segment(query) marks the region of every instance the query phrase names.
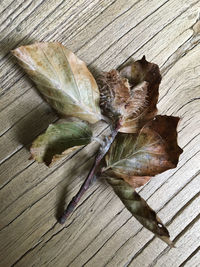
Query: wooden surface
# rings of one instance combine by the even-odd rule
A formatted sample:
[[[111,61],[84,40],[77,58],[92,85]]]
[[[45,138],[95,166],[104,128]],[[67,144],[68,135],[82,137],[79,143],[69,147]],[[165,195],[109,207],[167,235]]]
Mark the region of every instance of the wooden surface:
[[[195,0],[81,0],[77,1],[45,0],[1,0],[0,11],[0,66],[0,95],[0,149],[0,267],[12,266],[102,266],[192,266],[200,266],[200,219],[199,212],[200,196],[199,192],[200,184],[200,29],[200,2]],[[48,168],[33,161],[28,160],[29,156],[28,148],[36,136],[44,131],[48,124],[58,119],[47,104],[43,102],[22,70],[18,67],[10,54],[10,50],[22,45],[33,43],[35,41],[60,41],[86,62],[91,70],[109,70],[117,67],[130,58],[138,59],[145,54],[148,60],[159,64],[163,77],[160,88],[159,113],[180,116],[181,120],[178,129],[179,144],[184,150],[177,168],[166,172],[154,178],[145,186],[139,190],[141,194],[156,211],[167,225],[177,248],[170,249],[161,241],[140,225],[129,213],[107,185],[101,182],[95,183],[86,194],[73,214],[63,227],[56,223],[56,216],[60,214],[66,204],[77,191],[87,174],[88,169],[92,164],[98,145],[94,143],[85,147],[75,154],[60,162],[54,168]],[[103,124],[96,132],[104,130]]]

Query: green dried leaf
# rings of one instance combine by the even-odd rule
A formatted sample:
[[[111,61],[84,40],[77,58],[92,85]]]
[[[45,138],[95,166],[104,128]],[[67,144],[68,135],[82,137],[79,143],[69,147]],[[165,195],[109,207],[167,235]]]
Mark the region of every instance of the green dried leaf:
[[[143,198],[141,198],[139,194],[127,183],[122,179],[120,179],[112,177],[107,177],[106,179],[125,206],[131,213],[142,225],[155,234],[165,242],[172,247],[173,247],[173,243],[172,242],[169,238],[169,233],[167,229],[160,219],[156,214],[154,210],[151,209]]]
[[[182,150],[177,143],[177,134],[176,129],[179,118],[167,116],[156,116],[155,119],[146,124],[140,131],[138,135],[134,134],[125,134],[121,133],[117,136],[110,149],[106,157],[106,162],[107,166],[104,170],[108,176],[112,176],[122,178],[135,188],[144,184],[153,176],[169,169],[177,166],[179,156],[182,152]]]
[[[89,122],[94,123],[101,119],[101,115],[99,105],[99,91],[95,80],[87,68],[84,62],[79,59],[76,55],[59,43],[36,43],[32,45],[20,47],[12,51],[13,55],[17,58],[21,66],[35,83],[39,91],[53,108],[62,115],[76,117]]]
[[[61,157],[67,155],[73,151],[79,148],[80,146],[89,144],[91,142],[92,134],[91,128],[89,126],[86,122],[78,121],[66,121],[61,123],[49,125],[45,133],[37,137],[37,139],[32,143],[31,150],[32,158],[39,162],[44,162],[48,165],[51,163],[53,163]]]

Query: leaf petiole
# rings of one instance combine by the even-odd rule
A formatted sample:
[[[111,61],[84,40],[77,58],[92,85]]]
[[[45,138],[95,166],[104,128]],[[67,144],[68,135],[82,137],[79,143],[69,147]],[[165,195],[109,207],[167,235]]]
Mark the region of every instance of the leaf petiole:
[[[78,192],[72,199],[68,205],[66,209],[58,221],[60,224],[64,224],[66,220],[73,211],[77,205],[83,195],[88,189],[92,183],[93,183],[96,172],[101,161],[104,157],[108,151],[116,136],[120,127],[120,122],[118,122],[117,125],[112,132],[110,136],[106,137],[104,143],[105,145],[100,147],[99,151],[95,159],[95,161],[88,175]]]

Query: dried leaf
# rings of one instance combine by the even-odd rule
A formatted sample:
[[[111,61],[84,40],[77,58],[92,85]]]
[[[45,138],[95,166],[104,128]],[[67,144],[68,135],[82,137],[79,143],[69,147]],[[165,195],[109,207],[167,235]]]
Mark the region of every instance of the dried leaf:
[[[182,150],[177,144],[177,134],[176,129],[179,118],[167,116],[156,116],[155,119],[146,124],[140,131],[138,135],[134,134],[125,134],[121,133],[117,136],[110,149],[106,157],[106,162],[107,166],[104,170],[108,176],[122,178],[135,188],[144,184],[150,179],[150,177],[177,166],[179,156],[182,152]]]
[[[33,81],[36,83],[37,87],[49,104],[58,112],[62,115],[75,117],[94,123],[101,119],[101,115],[99,105],[99,91],[95,80],[87,68],[84,62],[79,59],[76,55],[59,43],[36,43],[32,45],[20,47],[11,52],[19,61],[19,63],[24,69]]]
[[[156,64],[147,62],[144,56],[142,59],[137,61],[122,68],[120,72],[113,70],[107,73],[105,73],[102,79],[102,84],[100,88],[101,97],[100,98],[100,105],[103,112],[106,115],[114,121],[120,119],[121,127],[119,130],[120,132],[131,133],[135,133],[147,122],[152,119],[156,115],[157,111],[156,105],[158,98],[158,90],[161,79],[160,71]]]
[[[165,242],[172,247],[173,247],[173,243],[172,242],[169,238],[169,233],[167,229],[160,219],[156,214],[154,210],[151,209],[143,198],[141,198],[139,194],[127,183],[122,179],[119,179],[111,177],[107,177],[106,179],[108,182],[113,188],[113,189],[125,206],[131,213],[142,225],[155,234]]]
[[[33,143],[31,149],[32,158],[39,162],[45,162],[48,166],[51,162],[53,163],[62,157],[67,155],[78,148],[83,145],[90,144],[92,136],[92,132],[89,126],[86,122],[78,121],[67,121],[61,123],[49,125],[45,133],[37,137],[37,138]]]

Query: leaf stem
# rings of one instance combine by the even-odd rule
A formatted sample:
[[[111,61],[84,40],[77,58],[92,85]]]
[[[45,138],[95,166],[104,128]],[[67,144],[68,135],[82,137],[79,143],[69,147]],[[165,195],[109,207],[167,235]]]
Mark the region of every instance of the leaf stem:
[[[58,221],[59,221],[60,224],[64,224],[66,220],[73,211],[77,205],[84,193],[85,193],[92,183],[94,179],[97,169],[100,164],[101,161],[104,157],[108,151],[116,136],[120,127],[120,122],[118,122],[116,128],[112,131],[111,135],[105,138],[105,146],[101,146],[97,155],[95,159],[95,161],[88,175],[78,192],[72,199],[68,205],[66,209]]]

